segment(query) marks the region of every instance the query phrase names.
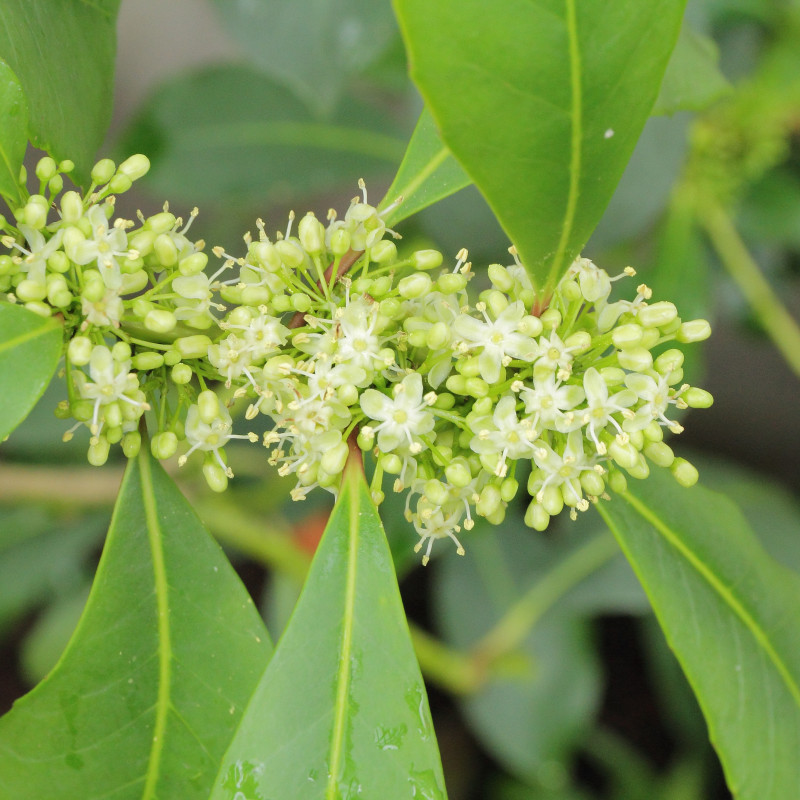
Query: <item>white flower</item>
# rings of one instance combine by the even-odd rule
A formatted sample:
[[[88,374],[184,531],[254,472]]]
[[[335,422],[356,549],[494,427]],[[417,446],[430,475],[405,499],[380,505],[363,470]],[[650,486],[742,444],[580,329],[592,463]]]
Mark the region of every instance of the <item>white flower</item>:
[[[246,342],[234,334],[231,334],[218,343],[208,347],[208,360],[226,380],[226,386],[230,387],[232,380],[246,374],[253,385],[257,385],[249,369],[252,363],[252,356]]]
[[[479,369],[484,380],[491,384],[499,380],[501,367],[506,365],[513,357],[531,362],[536,356],[539,349],[532,338],[518,332],[519,324],[526,313],[523,304],[518,301],[508,306],[492,321],[487,314],[482,303],[476,307],[483,314],[485,322],[465,314],[459,315],[453,323],[454,332],[462,341],[467,350],[482,348],[478,358]]]
[[[520,396],[524,402],[526,411],[532,417],[532,426],[562,432],[567,432],[581,426],[581,421],[579,413],[571,413],[574,408],[585,399],[583,387],[563,383],[557,380],[552,373],[544,377],[535,377],[533,388],[526,387],[521,389]]]
[[[624,432],[612,414],[621,412],[626,418],[633,417],[633,413],[628,408],[637,401],[636,393],[629,390],[622,390],[609,397],[608,386],[598,370],[592,367],[588,369],[584,375],[584,386],[586,398],[587,409],[582,417],[582,421],[587,427],[587,432],[589,437],[595,445],[597,452],[603,455],[606,451],[606,445],[598,440],[598,435],[610,422],[620,435]]]
[[[665,413],[669,404],[675,404],[677,400],[670,396],[670,388],[668,382],[668,375],[658,377],[658,381],[647,375],[637,373],[633,373],[626,376],[625,381],[627,387],[635,393],[639,400],[643,401],[635,410],[635,415],[623,422],[623,429],[628,432],[632,432],[646,428],[652,420],[657,420],[662,425],[666,426],[674,433],[680,433],[683,429],[679,423],[666,417]]]
[[[573,358],[572,353],[575,348],[568,347],[555,331],[552,331],[549,337],[541,336],[538,342],[539,346],[538,355],[534,368],[535,375],[543,377],[549,373],[553,373],[561,380],[565,380],[571,375]]]
[[[196,450],[213,453],[218,463],[228,477],[233,477],[233,473],[223,459],[220,451],[232,438],[247,439],[252,442],[258,441],[258,437],[254,434],[232,434],[232,419],[227,409],[220,402],[217,409],[217,414],[211,422],[206,422],[201,419],[199,408],[197,404],[191,405],[187,412],[185,427],[186,441],[190,444],[190,448],[179,460],[179,466],[185,464],[188,457]]]
[[[98,431],[98,416],[100,407],[121,400],[145,410],[147,405],[126,395],[136,391],[139,386],[138,375],[130,371],[131,361],[118,362],[113,359],[110,349],[103,345],[97,345],[92,350],[89,363],[89,373],[92,381],[80,384],[80,396],[95,401],[91,426],[92,433],[96,435]]]
[[[423,567],[428,564],[432,547],[434,540],[449,537],[456,545],[458,555],[464,555],[465,550],[454,533],[460,530],[459,523],[462,516],[462,511],[457,505],[453,507],[449,503],[444,507],[434,506],[423,496],[417,506],[417,511],[413,516],[413,522],[416,530],[420,537],[420,541],[414,547],[414,552],[419,552],[427,540],[427,548],[422,558]]]
[[[51,239],[46,240],[42,232],[20,223],[19,229],[25,237],[28,249],[12,242],[13,247],[23,253],[25,257],[19,262],[20,269],[27,274],[27,278],[43,285],[46,281],[47,259],[61,246],[62,230],[58,230]]]
[[[118,328],[124,311],[123,303],[116,290],[109,289],[99,301],[91,302],[85,298],[81,298],[82,313],[86,322],[90,325],[101,327],[113,326]]]
[[[583,498],[579,475],[584,471],[594,469],[594,460],[585,454],[583,444],[583,434],[581,430],[574,430],[568,434],[563,453],[559,454],[545,443],[541,443],[534,453],[534,460],[541,474],[534,478],[530,487],[532,495],[541,503],[544,490],[550,487],[559,488],[565,504],[583,510],[588,509],[588,502]]]
[[[389,398],[385,394],[373,389],[367,389],[360,398],[360,405],[365,414],[373,420],[379,420],[379,425],[371,426],[377,433],[377,441],[379,449],[384,452],[389,452],[406,443],[411,454],[421,452],[425,445],[418,438],[433,431],[435,421],[427,400],[423,398],[422,377],[417,373],[411,373],[393,387],[393,397]]]
[[[499,400],[491,417],[479,419],[472,426],[477,432],[470,442],[470,446],[473,451],[482,455],[494,454],[499,456],[494,470],[495,476],[504,477],[507,473],[506,459],[530,458],[535,448],[534,443],[538,434],[529,419],[518,420],[516,412],[516,396],[506,395]]]
[[[374,303],[369,303],[365,300],[357,299],[350,302],[337,312],[337,347],[334,357],[337,362],[350,364],[362,368],[371,376],[380,360],[380,352],[382,345],[382,339],[375,331],[378,314],[378,310]]]
[[[71,247],[69,255],[76,264],[83,265],[95,262],[107,288],[116,290],[121,286],[122,278],[118,259],[129,256],[127,237],[121,219],[113,227],[109,227],[109,223],[102,206],[91,206],[86,215],[92,230],[92,238],[82,240]]]

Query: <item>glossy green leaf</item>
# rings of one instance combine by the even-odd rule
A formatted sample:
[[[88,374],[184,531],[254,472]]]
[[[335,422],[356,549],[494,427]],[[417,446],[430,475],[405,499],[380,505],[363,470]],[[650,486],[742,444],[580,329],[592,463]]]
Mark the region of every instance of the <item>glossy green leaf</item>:
[[[678,36],[684,0],[621,0],[612,4],[555,0],[533,3],[520,0],[492,5],[490,14],[481,0],[394,0],[410,59],[411,73],[437,123],[443,139],[487,199],[538,286],[552,287],[587,241],[610,198],[653,105],[671,51]]]
[[[645,587],[668,642],[678,658],[698,698],[733,794],[741,800],[784,800],[795,795],[800,781],[800,652],[800,578],[771,559],[757,541],[738,509],[728,499],[700,487],[684,490],[661,470],[645,481],[630,482],[628,493],[598,507]]]
[[[357,192],[357,179],[388,174],[401,159],[405,144],[391,120],[377,110],[353,99],[345,102],[328,121],[318,121],[290,92],[262,74],[242,66],[224,66],[178,78],[162,87],[150,100],[126,137],[125,148],[128,152],[141,151],[149,153],[153,167],[145,180],[153,191],[190,202],[258,200],[259,204],[292,200],[311,191],[318,192],[347,186],[350,193]]]
[[[271,650],[267,633],[251,601],[218,545],[211,539],[175,485],[144,447],[125,474],[106,545],[85,613],[61,661],[49,676],[0,720],[0,796],[34,800],[56,796],[61,800],[187,798],[206,798],[219,763]]]
[[[569,594],[585,579],[605,565],[620,551],[610,535],[590,537],[589,546],[566,551],[509,518],[502,532],[489,525],[477,525],[465,541],[466,555],[463,559],[451,552],[441,562],[442,573],[437,577],[434,611],[444,639],[460,650],[478,647],[485,657],[501,648],[488,644],[485,638],[514,609],[521,633],[518,645],[499,656],[485,685],[476,692],[458,699],[472,730],[501,764],[514,774],[529,781],[545,780],[556,764],[565,769],[590,724],[598,703],[599,676],[585,621],[567,607]],[[495,644],[507,636],[494,637]]]
[[[10,200],[20,200],[19,176],[27,145],[28,136],[27,132],[28,120],[27,100],[16,76],[8,65],[0,59],[0,118],[2,122],[0,129],[0,194]]]
[[[701,111],[731,91],[730,85],[718,68],[718,49],[713,40],[696,32],[684,24],[665,72],[662,84],[652,112],[657,115],[674,113],[678,111]]]
[[[369,0],[257,0],[214,0],[224,25],[244,47],[252,62],[273,79],[289,87],[315,113],[325,115],[333,111],[351,77],[362,72],[384,52],[397,34],[389,3]]]
[[[54,318],[44,318],[20,306],[9,303],[0,303],[0,443],[4,440],[27,415],[44,392],[55,371],[62,350],[62,328]]]
[[[444,783],[424,687],[409,636],[390,555],[380,521],[358,466],[351,462],[344,476],[340,497],[320,543],[299,602],[243,718],[233,742],[226,755],[212,795],[213,800],[229,800],[233,798],[352,798],[444,798]]]
[[[435,123],[427,110],[423,110],[397,173],[379,208],[395,204],[384,218],[390,227],[417,212],[458,191],[471,183],[470,179],[443,143],[436,129]],[[398,197],[403,199],[397,204]]]
[[[0,55],[15,72],[29,102],[29,133],[32,143],[59,159],[72,159],[76,166],[75,176],[81,183],[86,180],[111,118],[116,44],[115,23],[120,0],[83,0],[66,4],[60,0],[5,0],[0,6]]]

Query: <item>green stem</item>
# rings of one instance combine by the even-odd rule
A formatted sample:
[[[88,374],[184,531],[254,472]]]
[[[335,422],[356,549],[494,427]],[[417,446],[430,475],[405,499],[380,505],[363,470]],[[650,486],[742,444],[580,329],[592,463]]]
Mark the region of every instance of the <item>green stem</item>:
[[[712,204],[701,211],[701,221],[724,267],[736,282],[760,323],[795,374],[800,378],[800,327],[787,311],[763,274],[736,230],[732,220],[725,210],[716,204]]]
[[[611,559],[619,550],[614,537],[605,531],[571,553],[544,577],[529,588],[519,600],[513,604],[495,625],[475,646],[474,652],[482,661],[491,663],[519,648],[540,618],[567,592]]]
[[[427,679],[454,694],[469,694],[479,689],[484,679],[484,674],[476,660],[462,652],[452,649],[424,630],[409,622],[409,628],[413,645],[421,668]]]

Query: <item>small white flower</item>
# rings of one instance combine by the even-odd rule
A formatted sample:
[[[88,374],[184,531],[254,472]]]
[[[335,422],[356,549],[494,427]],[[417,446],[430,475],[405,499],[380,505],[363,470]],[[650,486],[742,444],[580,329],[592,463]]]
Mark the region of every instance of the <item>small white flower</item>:
[[[610,422],[620,435],[624,432],[619,423],[613,416],[614,413],[621,413],[627,417],[633,417],[633,413],[628,408],[638,400],[636,394],[629,389],[620,391],[609,397],[608,386],[598,370],[592,367],[588,369],[584,375],[584,386],[586,397],[587,408],[582,417],[582,422],[586,425],[588,436],[595,445],[597,452],[602,455],[606,453],[606,446],[598,440],[598,435]]]
[[[362,395],[360,401],[361,408],[369,418],[380,421],[377,426],[372,426],[377,433],[377,441],[379,449],[384,452],[390,452],[405,443],[412,454],[420,452],[425,447],[418,437],[431,433],[436,422],[427,402],[423,397],[422,377],[417,373],[413,373],[406,376],[401,383],[395,384],[391,398],[374,389],[367,389]]]
[[[558,381],[553,373],[544,378],[535,376],[533,388],[526,387],[521,390],[520,396],[525,404],[526,412],[531,416],[532,426],[562,432],[567,432],[581,426],[580,413],[573,413],[573,409],[584,400],[585,395],[582,387]]]
[[[499,456],[494,472],[498,477],[505,477],[507,470],[506,459],[530,458],[535,448],[534,443],[538,435],[529,419],[518,420],[516,410],[516,396],[506,395],[499,400],[491,417],[479,419],[473,425],[473,430],[477,432],[470,442],[470,447],[473,451],[482,455],[493,454]]]
[[[630,432],[644,429],[654,420],[667,427],[674,433],[680,433],[683,429],[679,423],[666,417],[665,413],[669,404],[676,404],[677,400],[670,396],[670,388],[668,382],[668,376],[658,376],[658,380],[645,374],[633,373],[626,376],[625,383],[628,388],[633,391],[641,402],[634,410],[635,415],[624,421],[622,426],[625,431]]]
[[[179,460],[179,466],[185,464],[188,457],[197,450],[213,453],[218,463],[228,477],[233,477],[233,473],[223,460],[220,450],[232,439],[247,439],[252,442],[257,441],[257,436],[253,434],[232,434],[232,420],[229,412],[223,405],[219,403],[217,415],[209,424],[201,419],[198,404],[193,404],[188,408],[185,425],[186,441],[190,444],[190,448]]]
[[[122,278],[118,259],[128,257],[129,253],[127,238],[124,228],[120,225],[110,227],[103,206],[91,206],[86,215],[92,230],[92,238],[83,240],[74,245],[69,255],[76,264],[85,265],[95,262],[107,288],[117,290],[121,286]]]
[[[583,434],[581,430],[574,430],[568,434],[563,452],[560,454],[547,444],[541,442],[534,454],[534,460],[543,477],[534,480],[530,491],[540,503],[544,489],[551,486],[560,488],[565,504],[585,511],[588,507],[588,502],[583,498],[579,475],[584,471],[594,469],[595,460],[585,454],[583,444]]]

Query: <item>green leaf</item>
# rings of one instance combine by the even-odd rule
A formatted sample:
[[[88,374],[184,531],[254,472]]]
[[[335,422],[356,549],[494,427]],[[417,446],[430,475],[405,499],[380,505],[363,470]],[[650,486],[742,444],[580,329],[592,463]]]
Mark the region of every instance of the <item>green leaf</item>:
[[[27,415],[44,392],[55,371],[62,350],[62,328],[54,318],[44,318],[20,306],[9,303],[0,303],[0,443],[4,440]]]
[[[438,625],[446,641],[463,651],[475,649],[492,665],[487,683],[476,692],[458,699],[469,725],[494,757],[512,773],[528,781],[545,781],[557,764],[565,769],[591,721],[598,701],[599,676],[585,621],[568,608],[568,597],[581,582],[610,561],[620,551],[610,535],[592,536],[588,545],[567,550],[510,520],[502,532],[490,525],[477,525],[470,533],[464,559],[451,552],[442,560],[434,607]],[[508,652],[502,640],[518,638],[516,634],[494,636],[491,643],[484,637],[496,634],[501,619],[507,623],[512,612],[520,623],[518,642]]]
[[[227,66],[208,69],[173,81],[158,90],[128,133],[124,146],[127,152],[147,152],[153,165],[145,180],[152,191],[193,202],[257,199],[260,204],[292,200],[311,191],[320,192],[338,188],[344,183],[355,191],[357,178],[387,174],[401,159],[405,142],[396,135],[396,126],[379,111],[353,99],[339,106],[330,120],[317,121],[292,94],[263,75],[245,67]]]
[[[795,795],[800,781],[800,650],[800,578],[771,559],[758,543],[738,509],[728,499],[700,487],[684,490],[661,470],[645,481],[632,482],[627,493],[598,508],[618,540],[647,592],[664,632],[698,698],[733,795],[742,800],[782,800]]]
[[[20,201],[19,176],[27,145],[28,112],[26,99],[16,75],[6,63],[0,60],[0,118],[2,122],[0,129],[0,194],[10,200]]]
[[[551,289],[590,236],[614,190],[651,109],[680,27],[684,0],[623,0],[613,3],[576,2],[572,0],[547,0],[535,3],[517,0],[488,7],[479,0],[394,0],[411,63],[411,73],[437,123],[443,139],[489,202],[538,286]]]
[[[423,110],[395,178],[379,208],[384,208],[402,196],[402,200],[383,218],[389,227],[469,185],[472,181],[442,142],[432,118],[427,110]]]
[[[145,447],[126,472],[106,544],[85,613],[63,657],[50,675],[0,720],[0,796],[34,800],[53,796],[53,786],[60,800],[91,800],[95,798],[207,798],[218,765],[271,650],[267,633],[251,601],[218,545],[209,537],[185,499]]]
[[[15,72],[29,102],[29,132],[32,143],[58,160],[72,159],[76,166],[74,175],[79,182],[86,182],[97,151],[103,140],[111,118],[116,44],[115,24],[120,0],[83,0],[66,4],[60,0],[5,0],[0,6],[0,55]]]
[[[681,29],[674,51],[667,66],[658,96],[651,113],[655,115],[672,114],[678,111],[702,111],[732,90],[730,85],[718,68],[719,52],[713,40],[694,31],[685,23]]]
[[[223,23],[229,31],[244,47],[253,63],[274,80],[286,85],[317,115],[328,115],[337,104],[350,77],[361,73],[385,51],[396,35],[396,26],[388,3],[369,0],[294,0],[288,3],[281,0],[214,0]]]
[[[320,543],[298,605],[255,692],[225,758],[212,795],[213,800],[228,800],[238,792],[249,798],[327,798],[444,798],[444,784],[424,686],[411,644],[389,551],[380,522],[357,463],[350,462],[344,477],[340,497]]]

